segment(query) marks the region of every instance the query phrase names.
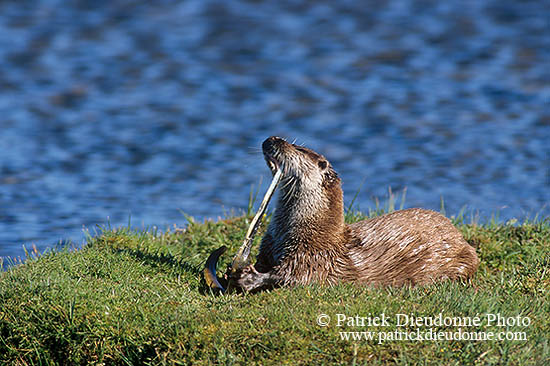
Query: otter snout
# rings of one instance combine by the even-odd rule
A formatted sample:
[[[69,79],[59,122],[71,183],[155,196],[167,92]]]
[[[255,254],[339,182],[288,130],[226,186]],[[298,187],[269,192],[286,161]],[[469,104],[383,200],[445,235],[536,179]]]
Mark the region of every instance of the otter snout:
[[[264,157],[273,174],[281,165],[281,163],[278,159],[278,156],[284,147],[284,146],[288,144],[284,139],[275,136],[271,136],[263,142],[262,147]]]
[[[262,147],[263,152],[272,155],[278,150],[282,148],[283,145],[288,144],[284,139],[276,136],[272,136],[268,138],[263,142]]]

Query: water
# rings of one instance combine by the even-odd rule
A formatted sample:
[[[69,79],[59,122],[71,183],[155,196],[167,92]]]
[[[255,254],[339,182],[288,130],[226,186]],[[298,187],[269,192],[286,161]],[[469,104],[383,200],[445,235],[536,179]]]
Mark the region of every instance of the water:
[[[85,228],[93,232],[96,225],[131,225],[138,227],[185,225],[184,212],[199,219],[222,217],[228,210],[246,208],[251,186],[264,192],[271,177],[260,152],[261,142],[270,135],[281,135],[319,151],[330,160],[343,179],[346,203],[360,190],[355,206],[364,210],[373,207],[373,197],[384,197],[390,186],[395,192],[407,187],[406,207],[419,206],[438,210],[443,196],[448,214],[456,214],[463,207],[486,218],[498,211],[502,220],[549,215],[550,119],[550,44],[547,1],[315,1],[159,1],[151,5],[143,1],[49,1],[0,3],[0,256],[23,256],[22,246],[36,245],[40,251],[60,241],[83,242]]]

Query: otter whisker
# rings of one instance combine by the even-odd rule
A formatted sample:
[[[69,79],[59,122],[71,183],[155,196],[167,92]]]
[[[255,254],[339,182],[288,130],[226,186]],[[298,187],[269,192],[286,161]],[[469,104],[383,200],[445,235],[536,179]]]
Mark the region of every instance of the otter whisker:
[[[286,204],[291,196],[292,196],[293,192],[294,183],[292,183],[289,188],[284,194],[282,198],[282,202],[285,204]]]
[[[249,146],[247,149],[248,149],[248,153],[252,154],[256,154],[255,155],[261,152],[262,152],[261,148]]]
[[[281,189],[281,192],[283,192],[283,196],[282,198],[283,202],[285,202],[287,198],[291,193],[291,190],[293,186],[293,179],[289,179],[288,181],[283,188],[285,189]],[[288,186],[288,190],[287,188]]]
[[[284,201],[286,205],[291,199],[291,198],[295,196],[297,189],[297,179],[293,178],[292,180],[292,184],[287,192],[283,198],[283,203]]]
[[[280,188],[281,191],[285,189],[293,182],[293,178],[292,177],[288,177],[284,185],[281,187]]]

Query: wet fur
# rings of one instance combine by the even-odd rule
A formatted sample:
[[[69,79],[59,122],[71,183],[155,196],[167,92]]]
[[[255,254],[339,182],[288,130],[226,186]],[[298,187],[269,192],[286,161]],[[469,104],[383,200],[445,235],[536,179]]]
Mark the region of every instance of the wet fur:
[[[256,263],[233,275],[232,279],[244,291],[255,291],[280,286],[315,283],[333,284],[341,281],[379,285],[425,284],[446,279],[465,279],[471,277],[478,267],[479,261],[474,248],[470,246],[449,219],[436,212],[417,208],[398,211],[349,225],[344,223],[343,198],[340,179],[327,160],[322,156],[309,149],[288,143],[278,137],[271,137],[264,142],[263,149],[266,160],[276,161],[283,170],[283,179],[280,185],[276,208],[266,233],[262,240]]]

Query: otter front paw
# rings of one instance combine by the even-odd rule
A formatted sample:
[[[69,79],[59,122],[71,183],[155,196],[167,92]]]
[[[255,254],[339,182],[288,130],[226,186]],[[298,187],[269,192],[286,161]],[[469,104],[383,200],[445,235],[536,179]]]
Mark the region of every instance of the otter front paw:
[[[229,283],[229,287],[233,287],[240,290],[247,292],[252,292],[257,291],[270,286],[271,284],[270,277],[268,273],[259,273],[253,265],[249,265],[238,270],[232,273],[229,270],[228,277]]]

